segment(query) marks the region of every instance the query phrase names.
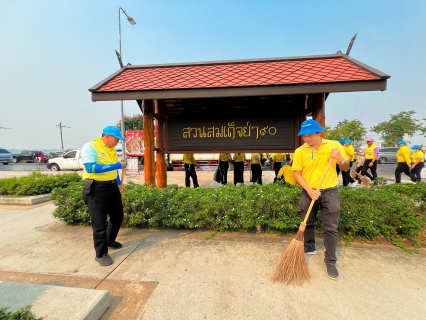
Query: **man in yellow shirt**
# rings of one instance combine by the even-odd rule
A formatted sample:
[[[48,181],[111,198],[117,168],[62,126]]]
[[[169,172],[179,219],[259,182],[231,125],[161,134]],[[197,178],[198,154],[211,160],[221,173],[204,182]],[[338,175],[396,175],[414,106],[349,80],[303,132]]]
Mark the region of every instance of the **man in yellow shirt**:
[[[315,241],[315,224],[316,216],[320,207],[324,232],[325,259],[324,259],[327,269],[327,274],[330,279],[337,280],[339,275],[336,265],[337,259],[336,253],[338,241],[338,228],[340,216],[340,200],[337,189],[338,181],[337,175],[335,169],[337,164],[342,171],[349,171],[349,165],[342,155],[346,154],[344,148],[339,142],[321,138],[320,133],[325,130],[315,120],[309,119],[302,123],[298,136],[302,136],[304,143],[301,147],[297,148],[294,155],[292,168],[297,182],[303,189],[300,205],[302,209],[302,218],[304,218],[313,199],[315,202],[308,220],[304,234],[304,244],[305,254],[311,255],[316,254]],[[329,159],[331,159],[331,165],[326,175],[320,190],[317,189],[321,179],[328,165]]]
[[[406,146],[404,141],[401,140],[397,142],[397,147],[399,148],[396,154],[397,160],[395,172],[395,183],[400,183],[401,181],[401,173],[403,172],[408,176],[409,176],[412,182],[416,182],[415,176],[410,172],[411,160],[411,154],[410,149]]]
[[[416,178],[416,182],[421,182],[421,172],[424,166],[424,153],[421,149],[421,145],[414,145],[410,148],[415,151],[412,157],[413,161],[411,167],[411,172]]]
[[[294,173],[291,166],[286,162],[288,161],[282,161],[281,166],[281,168],[277,175],[277,178],[273,181],[279,180],[283,181],[288,184],[292,185],[296,185],[297,183],[295,178]]]
[[[127,163],[124,159],[119,162],[115,147],[120,140],[125,141],[120,132],[119,127],[108,126],[103,129],[101,137],[85,144],[81,150],[83,166],[83,198],[88,208],[93,232],[93,241],[96,254],[95,259],[101,266],[108,266],[113,264],[113,260],[108,254],[108,249],[119,249],[123,245],[115,240],[120,229],[123,218],[123,206],[120,192],[124,192],[125,188],[121,181],[117,170],[126,168]]]
[[[261,161],[261,157],[259,153],[252,153],[251,158],[251,167],[250,165],[251,171],[251,178],[250,182],[261,184],[262,184],[262,173],[263,167]]]
[[[229,162],[231,159],[231,154],[227,153],[220,153],[219,156],[219,168],[221,171],[221,183],[222,185],[226,185],[227,183],[227,175],[229,167]]]
[[[273,170],[275,171],[275,178],[279,177],[278,176],[278,172],[280,171],[281,167],[281,163],[286,160],[286,156],[285,153],[274,153],[271,158],[272,158],[273,165],[272,163]]]
[[[194,188],[198,188],[199,186],[197,176],[195,169],[195,167],[199,167],[195,160],[194,155],[195,154],[189,153],[183,155],[184,166],[185,172],[185,185],[186,187],[190,187],[190,176],[192,179]]]
[[[237,183],[244,183],[244,167],[246,159],[246,157],[245,153],[235,153],[234,156],[233,161],[234,159],[234,185],[236,186]]]
[[[369,137],[366,139],[367,145],[364,152],[365,154],[365,160],[363,166],[361,170],[361,175],[366,176],[367,174],[367,170],[371,170],[371,181],[373,181],[377,176],[377,160],[379,153],[379,149],[375,144],[373,138]]]
[[[350,139],[345,139],[344,142],[344,146],[346,155],[345,158],[349,163],[349,167],[351,168],[354,160],[354,153],[355,153],[354,149],[352,145],[352,140]],[[346,171],[348,172],[342,172],[343,187],[344,186],[354,186],[355,180],[352,178],[350,174],[350,170]]]

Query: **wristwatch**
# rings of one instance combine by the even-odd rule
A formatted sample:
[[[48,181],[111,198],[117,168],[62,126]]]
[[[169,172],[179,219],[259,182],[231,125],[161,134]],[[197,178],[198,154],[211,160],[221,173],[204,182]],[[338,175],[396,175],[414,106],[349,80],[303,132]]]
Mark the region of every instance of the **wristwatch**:
[[[345,164],[347,161],[345,159],[339,164],[341,165]]]

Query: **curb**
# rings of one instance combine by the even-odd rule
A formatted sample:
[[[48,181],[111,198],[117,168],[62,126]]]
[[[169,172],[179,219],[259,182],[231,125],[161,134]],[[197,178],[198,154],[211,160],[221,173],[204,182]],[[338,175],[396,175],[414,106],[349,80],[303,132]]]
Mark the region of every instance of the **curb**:
[[[41,285],[12,282],[0,282],[0,308],[8,308],[7,311],[14,312],[31,304],[31,310],[36,317],[53,319],[98,320],[110,306],[110,300],[109,291],[103,290],[86,289],[45,285]]]
[[[17,205],[33,205],[52,200],[51,199],[51,197],[50,192],[49,194],[45,194],[32,196],[22,196],[18,197],[12,196],[0,196],[0,204]]]

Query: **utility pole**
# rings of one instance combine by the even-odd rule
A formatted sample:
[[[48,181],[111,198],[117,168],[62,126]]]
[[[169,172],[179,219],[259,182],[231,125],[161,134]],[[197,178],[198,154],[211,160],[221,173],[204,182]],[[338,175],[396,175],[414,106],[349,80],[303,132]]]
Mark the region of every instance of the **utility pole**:
[[[1,127],[0,125],[0,130],[3,129],[10,129],[12,128]]]
[[[64,150],[63,143],[62,132],[62,128],[70,128],[70,127],[63,125],[62,124],[60,121],[59,125],[57,125],[55,126],[60,128],[61,143],[62,149],[62,153]]]

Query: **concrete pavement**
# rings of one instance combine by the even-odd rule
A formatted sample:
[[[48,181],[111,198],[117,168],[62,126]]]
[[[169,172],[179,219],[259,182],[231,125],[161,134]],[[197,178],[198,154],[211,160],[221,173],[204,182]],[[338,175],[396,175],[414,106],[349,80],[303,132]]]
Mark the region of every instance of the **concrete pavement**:
[[[109,252],[115,263],[110,267],[101,267],[94,260],[94,252],[90,227],[68,226],[52,217],[54,206],[51,202],[30,206],[0,205],[0,230],[2,237],[0,244],[0,281],[97,290],[109,290],[110,306],[101,319],[305,319],[423,319],[426,312],[424,300],[426,293],[426,249],[420,249],[416,254],[407,254],[397,247],[376,245],[355,245],[338,247],[340,279],[336,282],[328,279],[323,261],[324,250],[321,239],[318,239],[318,255],[309,257],[308,264],[312,279],[301,288],[272,283],[269,278],[284,249],[292,238],[266,234],[196,232],[181,230],[163,230],[121,229],[117,240],[124,244],[122,249]],[[213,172],[199,172],[200,185],[218,186],[211,179]],[[169,183],[183,184],[182,172],[170,172]],[[68,303],[68,296],[57,295],[56,303],[59,307]],[[126,177],[140,183],[143,175]],[[77,309],[75,314],[57,319],[77,319]],[[266,171],[264,181],[274,177]],[[87,298],[80,301],[82,308],[87,305]],[[4,299],[0,293],[0,306]]]

